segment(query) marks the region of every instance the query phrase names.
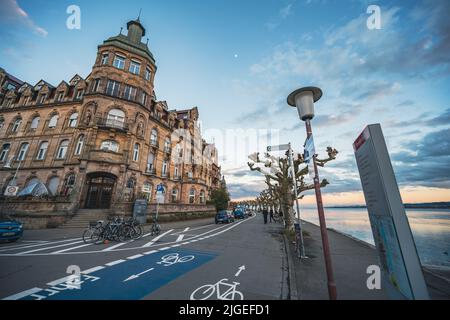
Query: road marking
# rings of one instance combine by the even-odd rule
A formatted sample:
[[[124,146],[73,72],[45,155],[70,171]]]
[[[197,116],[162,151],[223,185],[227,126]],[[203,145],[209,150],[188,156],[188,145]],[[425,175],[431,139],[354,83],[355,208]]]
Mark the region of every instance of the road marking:
[[[20,245],[5,247],[0,249],[0,251],[5,251],[17,249],[22,249],[35,247],[42,246],[48,244],[53,244],[71,241],[78,240],[82,239],[80,238],[74,238],[72,239],[68,239],[52,242],[46,242],[37,244],[29,245]]]
[[[3,300],[17,300],[27,296],[38,292],[44,290],[36,287],[13,295],[12,295],[2,299]]]
[[[119,260],[113,261],[106,264],[104,265],[109,266],[113,266],[121,263],[126,261],[127,260],[120,259]]]
[[[35,249],[23,252],[21,252],[14,255],[24,255],[26,254],[35,252],[45,250],[61,247],[71,245],[81,243],[85,241],[80,240],[82,241],[79,241],[63,244],[60,245],[47,247]]]
[[[49,286],[55,286],[60,284],[63,283],[67,282],[68,279],[69,281],[70,276],[65,276],[65,277],[55,280],[46,284]]]
[[[179,242],[183,240],[184,236],[184,234],[180,234],[176,240],[176,242]]]
[[[158,250],[151,250],[146,252],[142,253],[145,255],[147,255],[152,254],[158,252]]]
[[[105,268],[104,266],[96,266],[98,267],[94,267],[81,272],[83,274],[89,274],[95,272],[99,270],[101,270]]]
[[[137,278],[141,275],[153,270],[155,269],[153,268],[149,268],[151,269],[148,269],[138,274],[129,276],[127,279],[123,280],[123,282],[128,282],[126,281],[132,280]]]
[[[181,246],[183,244],[176,244],[171,246],[172,248]]]
[[[152,245],[158,240],[164,236],[172,232],[174,230],[172,229],[169,230],[152,239],[153,240],[143,245],[142,247],[148,247]]]
[[[127,241],[119,243],[115,245],[114,245],[102,250],[102,252],[109,251],[110,251],[118,247],[125,245],[134,241],[135,240],[129,240],[131,241]]]
[[[158,251],[162,251],[170,249],[170,247],[165,247],[158,249]]]
[[[129,260],[131,260],[144,256],[142,254],[138,254],[134,255],[126,258]]]
[[[92,245],[93,244],[84,244],[79,246],[73,247],[72,247],[65,249],[49,253],[52,254],[57,254],[65,252],[76,249]]]
[[[235,277],[238,277],[242,271],[246,270],[245,265],[243,265],[238,268],[239,269],[235,275]]]

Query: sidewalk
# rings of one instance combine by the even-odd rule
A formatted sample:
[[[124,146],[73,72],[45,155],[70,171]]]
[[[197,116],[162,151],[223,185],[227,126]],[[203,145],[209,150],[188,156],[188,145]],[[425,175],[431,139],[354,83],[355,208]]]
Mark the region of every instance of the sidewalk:
[[[328,234],[334,274],[337,290],[338,300],[376,300],[389,299],[384,290],[369,290],[366,285],[368,275],[365,271],[369,265],[378,265],[378,259],[374,247],[361,241],[342,234],[333,230],[329,230]],[[307,222],[302,222],[302,228],[309,234],[304,236],[305,248],[307,259],[298,259],[293,242],[289,243],[289,254],[294,270],[290,272],[291,276],[290,283],[297,291],[299,300],[328,300],[325,266],[323,256],[320,231],[319,227]],[[448,280],[427,269],[424,274],[429,290],[432,299],[450,299],[450,286]]]

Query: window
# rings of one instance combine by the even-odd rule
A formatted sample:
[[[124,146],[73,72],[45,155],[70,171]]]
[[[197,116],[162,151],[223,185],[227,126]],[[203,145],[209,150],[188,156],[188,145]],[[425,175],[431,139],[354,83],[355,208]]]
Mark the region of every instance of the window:
[[[154,155],[153,153],[149,153],[148,155],[147,162],[146,170],[148,173],[152,173],[154,168],[153,166],[154,162]]]
[[[10,148],[10,143],[4,143],[0,151],[0,162],[3,162],[8,159],[7,158]]]
[[[57,192],[59,184],[59,178],[55,176],[50,179],[47,186],[49,191],[51,194],[52,195],[57,195]]]
[[[150,80],[151,76],[151,71],[149,67],[147,67],[145,71],[145,78],[146,80]]]
[[[27,95],[24,99],[23,104],[24,106],[28,105],[28,104],[30,97],[28,96]]]
[[[107,151],[118,152],[119,150],[119,146],[117,142],[112,140],[105,140],[107,141],[103,141],[101,145],[101,150]]]
[[[69,127],[73,128],[77,126],[78,114],[79,113],[74,113],[70,116],[69,121]]]
[[[39,116],[35,116],[32,120],[31,122],[30,129],[34,129],[33,130],[37,129],[40,121],[40,117]]]
[[[162,176],[165,177],[167,176],[168,167],[168,163],[165,159],[162,164]]]
[[[66,156],[69,143],[69,140],[62,140],[58,149],[57,155],[57,159],[65,159]]]
[[[78,100],[82,99],[84,91],[85,90],[79,89],[81,90],[77,90],[76,97],[77,101]]]
[[[104,65],[108,64],[109,58],[109,54],[108,52],[104,52],[102,55],[101,62],[102,65]]]
[[[177,165],[175,165],[174,170],[174,179],[179,179],[180,175],[179,177],[179,166]]]
[[[41,103],[41,104],[45,102],[47,95],[46,94],[42,94],[40,98],[39,103]]]
[[[48,142],[41,142],[38,152],[36,160],[44,160],[48,147]]]
[[[124,91],[124,95],[123,97],[128,100],[135,100],[136,94],[137,89],[135,87],[128,85],[127,84]]]
[[[22,143],[21,148],[20,146],[19,152],[17,158],[18,161],[23,161],[25,158],[29,147],[29,143]]]
[[[134,188],[136,184],[136,180],[133,178],[129,178],[127,182],[127,183],[126,187],[130,189],[134,189]]]
[[[66,196],[70,194],[73,189],[75,185],[76,179],[75,174],[71,173],[73,174],[70,174],[65,178],[63,186],[63,190],[61,190],[61,195]]]
[[[195,202],[195,189],[190,189],[189,196],[189,203],[192,204]]]
[[[122,110],[118,109],[111,109],[108,113],[106,124],[113,127],[123,128],[124,126],[125,118],[125,114]]]
[[[140,63],[137,61],[132,60],[130,64],[129,71],[134,74],[139,75],[140,73]]]
[[[205,192],[206,191],[202,190],[200,192],[200,203],[203,204],[205,203]]]
[[[141,103],[144,105],[146,105],[147,99],[147,95],[144,91],[142,94],[142,98]]]
[[[64,91],[62,91],[58,93],[57,98],[57,102],[59,102],[63,101],[64,95]]]
[[[93,85],[92,92],[97,92],[99,88],[100,82],[102,80],[98,79],[95,79]]]
[[[142,191],[145,198],[148,202],[151,202],[152,198],[152,187],[151,183],[147,182],[146,182],[143,184]]]
[[[84,135],[80,135],[77,142],[74,155],[80,155],[84,144]]]
[[[17,132],[22,122],[22,120],[23,119],[19,118],[14,121],[11,131],[14,133]]]
[[[133,151],[133,161],[138,161],[139,157],[139,144],[137,143],[135,143]]]
[[[166,138],[165,140],[164,147],[164,151],[168,153],[169,151],[170,153],[171,147],[171,142],[169,138]]]
[[[50,119],[48,127],[50,128],[54,128],[58,125],[57,124],[59,117],[56,113],[55,115],[53,115]]]
[[[108,80],[107,88],[106,93],[109,95],[114,96],[118,96],[120,87],[120,83],[116,81],[112,80]]]
[[[177,202],[178,198],[178,190],[179,189],[175,188],[173,189],[172,190],[171,197],[171,201],[173,202]]]
[[[152,129],[151,133],[150,142],[153,145],[157,145],[158,134],[156,129]]]
[[[4,125],[4,120],[2,117],[0,120],[0,129],[2,129]]]
[[[119,55],[115,55],[114,62],[113,61],[113,66],[119,69],[124,69],[125,61],[125,57]]]
[[[11,98],[10,98],[6,99],[5,107],[6,106],[7,107],[11,107],[13,99]]]

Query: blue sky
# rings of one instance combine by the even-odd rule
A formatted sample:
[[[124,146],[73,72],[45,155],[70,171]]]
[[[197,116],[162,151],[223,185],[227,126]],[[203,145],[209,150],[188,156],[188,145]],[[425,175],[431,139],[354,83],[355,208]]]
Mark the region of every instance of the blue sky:
[[[224,133],[226,129],[266,129],[277,130],[280,143],[291,141],[299,152],[306,136],[295,110],[286,106],[285,97],[298,86],[315,85],[323,88],[324,96],[316,105],[316,117],[313,121],[317,148],[322,151],[329,144],[340,151],[338,159],[321,173],[332,183],[325,192],[329,203],[361,202],[361,189],[351,144],[368,123],[382,123],[403,197],[410,202],[433,200],[450,200],[450,104],[450,23],[447,15],[450,10],[450,2],[446,0],[394,1],[336,0],[268,0],[100,1],[0,0],[0,66],[21,79],[34,84],[42,78],[55,85],[77,73],[87,77],[94,61],[97,45],[107,38],[114,35],[142,10],[141,20],[146,29],[150,48],[157,61],[156,94],[158,99],[167,100],[171,108],[199,107],[203,129]],[[246,165],[246,154],[264,150],[264,143],[247,145],[244,150],[228,150],[224,142],[216,138],[219,149],[226,158],[221,160],[233,199],[257,195],[265,187],[261,177],[249,171]],[[66,29],[66,8],[73,3],[81,8],[81,30]],[[368,30],[366,9],[370,3],[381,7],[381,30]],[[304,202],[313,201],[310,195]]]

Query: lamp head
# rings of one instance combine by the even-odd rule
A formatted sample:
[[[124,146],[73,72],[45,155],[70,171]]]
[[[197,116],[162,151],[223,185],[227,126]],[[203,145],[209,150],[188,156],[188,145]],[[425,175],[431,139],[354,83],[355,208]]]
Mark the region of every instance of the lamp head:
[[[304,87],[294,91],[288,96],[287,101],[288,104],[293,107],[296,107],[299,115],[300,119],[304,121],[312,119],[314,116],[314,102],[318,101],[322,96],[322,90],[317,87]]]

